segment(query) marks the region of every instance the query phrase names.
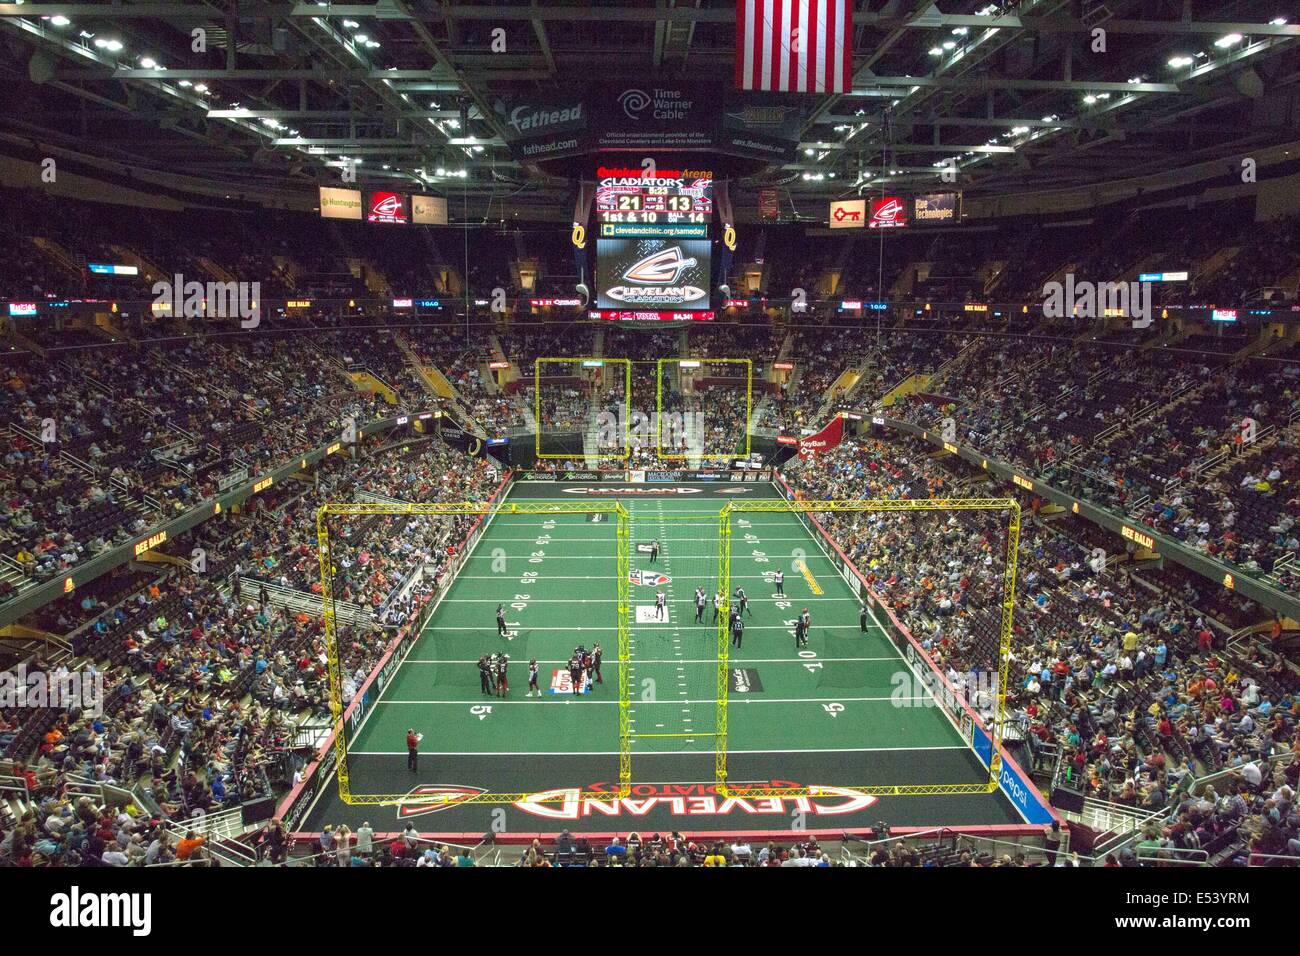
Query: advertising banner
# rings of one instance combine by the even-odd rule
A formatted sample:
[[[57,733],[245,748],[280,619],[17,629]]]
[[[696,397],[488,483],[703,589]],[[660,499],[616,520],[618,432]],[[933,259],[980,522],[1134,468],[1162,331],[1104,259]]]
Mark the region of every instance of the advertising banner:
[[[376,191],[369,194],[367,205],[366,220],[372,223],[405,224],[409,222],[405,195],[399,193],[382,191]]]
[[[872,199],[870,205],[870,219],[867,227],[874,229],[901,228],[907,226],[907,204],[899,197],[883,197],[878,199]]]
[[[960,221],[960,206],[961,198],[959,193],[936,193],[916,196],[914,200],[913,218],[918,223],[936,223],[941,224],[954,223]]]
[[[581,98],[536,96],[515,100],[498,100],[494,108],[511,152],[518,158],[539,161],[588,153],[676,151],[715,152],[770,161],[788,161],[794,157],[809,107],[802,96],[787,94],[738,91],[722,84],[673,82],[635,82],[597,87]]]
[[[363,216],[361,191],[357,190],[321,186],[319,190],[319,209],[322,217],[361,221]]]
[[[411,212],[411,221],[416,224],[439,225],[448,225],[448,206],[446,198],[417,195],[412,197]]]
[[[799,440],[799,457],[805,457],[811,453],[829,450],[839,445],[843,437],[843,419],[837,415],[832,419],[830,423],[817,433]]]
[[[859,199],[853,200],[835,200],[830,203],[828,217],[828,224],[831,229],[852,228],[863,228],[865,224],[866,201]]]

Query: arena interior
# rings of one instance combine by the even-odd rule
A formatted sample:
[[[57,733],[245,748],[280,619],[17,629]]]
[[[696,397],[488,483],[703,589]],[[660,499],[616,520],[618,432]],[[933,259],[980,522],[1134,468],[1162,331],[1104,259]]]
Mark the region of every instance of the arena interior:
[[[0,380],[0,868],[646,867],[1109,868],[1195,872],[1296,867],[1300,860],[1300,528],[1300,15],[1274,0],[647,0],[387,0],[358,4],[126,0],[110,3],[0,3]]]

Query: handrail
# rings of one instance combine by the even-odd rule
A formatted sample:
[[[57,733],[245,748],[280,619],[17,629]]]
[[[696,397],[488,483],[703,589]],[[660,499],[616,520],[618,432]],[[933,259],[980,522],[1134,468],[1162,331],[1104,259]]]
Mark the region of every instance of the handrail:
[[[428,839],[416,836],[414,843],[434,848],[445,846],[457,849],[468,849],[472,855],[484,845],[483,841],[473,845],[453,843],[448,841]],[[314,861],[327,857],[335,857],[338,850],[330,850],[315,853],[305,856],[286,859],[285,866],[302,866]],[[391,846],[405,839],[402,833],[382,839],[373,840],[371,854],[376,853],[382,846]],[[349,845],[355,851],[355,846]]]
[[[1209,867],[1209,852],[1201,848],[1171,848],[1161,847],[1155,848],[1139,847],[1134,857],[1140,862],[1149,861],[1170,865]],[[1159,854],[1180,854],[1189,855],[1200,854],[1200,858],[1182,859],[1177,856],[1170,858]]]
[[[1296,855],[1274,854],[1268,854],[1251,852],[1248,857],[1247,866],[1249,869],[1255,865],[1249,861],[1258,858],[1284,860],[1292,861],[1290,865],[1295,866],[1300,866],[1300,856]]]

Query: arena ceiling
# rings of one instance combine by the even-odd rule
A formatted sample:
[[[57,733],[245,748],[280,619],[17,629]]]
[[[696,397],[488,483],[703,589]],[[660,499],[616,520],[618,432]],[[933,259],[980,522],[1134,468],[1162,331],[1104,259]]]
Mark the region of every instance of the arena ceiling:
[[[510,150],[499,104],[579,90],[596,79],[731,84],[736,10],[735,0],[562,0],[381,0],[377,3],[125,2],[109,3],[0,3],[0,34],[4,40],[0,148],[50,149],[150,174],[175,174],[222,185],[243,196],[312,205],[315,184],[337,184],[343,163],[359,159],[358,182],[461,196],[481,211],[497,201],[539,218],[563,218],[572,202],[572,183]],[[855,3],[853,92],[808,97],[797,150],[788,160],[748,169],[735,195],[742,218],[752,205],[753,187],[777,187],[788,210],[825,217],[825,199],[881,189],[918,190],[939,183],[940,163],[955,161],[966,196],[1067,188],[1168,173],[1190,165],[1241,157],[1300,139],[1300,14],[1281,0],[1218,2],[1151,0],[940,0],[870,0]]]

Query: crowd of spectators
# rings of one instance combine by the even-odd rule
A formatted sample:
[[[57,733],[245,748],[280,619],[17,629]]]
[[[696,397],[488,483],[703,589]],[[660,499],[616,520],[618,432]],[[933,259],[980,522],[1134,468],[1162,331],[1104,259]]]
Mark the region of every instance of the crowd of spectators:
[[[2,757],[20,761],[18,774],[29,778],[29,814],[9,833],[10,862],[120,865],[116,843],[134,865],[144,858],[127,844],[141,843],[148,851],[163,821],[182,828],[189,819],[281,790],[296,770],[286,756],[295,728],[304,718],[328,716],[328,686],[320,616],[293,610],[267,593],[272,584],[307,595],[320,591],[313,516],[321,503],[366,494],[421,501],[489,499],[495,475],[486,459],[469,459],[434,438],[383,451],[367,447],[357,463],[329,457],[309,484],[283,486],[251,500],[249,509],[200,526],[180,548],[200,547],[206,559],[202,568],[173,568],[156,576],[130,573],[128,586],[64,599],[53,612],[67,629],[80,672],[99,676],[105,686],[102,713],[51,709],[3,714],[10,730]],[[469,518],[440,519],[383,518],[340,523],[334,588],[338,599],[368,608],[371,618],[339,629],[343,699],[350,700],[392,640],[417,619],[469,529]],[[86,815],[67,795],[66,783],[83,780],[123,786],[144,785],[158,820],[99,819],[97,840],[76,819]],[[163,845],[148,862],[165,862],[180,852]],[[59,668],[37,659],[33,668],[58,674]]]
[[[933,426],[951,417],[961,440],[1036,474],[1060,489],[1135,517],[1154,529],[1252,574],[1268,574],[1300,544],[1294,528],[1300,509],[1295,483],[1300,471],[1293,420],[1300,417],[1300,398],[1286,358],[1249,359],[1228,363],[1233,346],[1213,348],[1220,339],[1191,336],[1173,346],[1134,350],[1122,335],[1117,342],[1072,343],[1057,339],[981,339],[970,362],[930,390],[942,396],[927,395],[901,406],[902,416]],[[1297,594],[1294,574],[1282,570],[1277,582]]]
[[[1299,752],[1300,681],[1279,653],[1259,642],[1228,654],[1225,628],[1178,594],[1142,583],[1120,563],[1098,562],[1082,521],[1032,522],[1020,538],[1017,607],[1024,608],[1015,621],[1007,708],[1032,753],[1049,743],[1059,755],[1062,779],[1091,795],[1117,803],[1170,813],[1159,827],[1162,848],[1188,846],[1188,823],[1200,845],[1230,855],[1246,845],[1257,852],[1285,853],[1297,822],[1289,809],[1275,814],[1282,787],[1296,787],[1297,761],[1269,763],[1280,755]],[[828,532],[913,633],[938,668],[983,711],[992,703],[987,679],[996,669],[1005,521],[984,513],[881,513],[821,515]],[[806,498],[943,497],[962,479],[925,455],[923,447],[854,439],[787,471],[791,485]],[[1226,769],[1233,771],[1235,806],[1229,818],[1206,830],[1204,816],[1179,795],[1194,777]]]

